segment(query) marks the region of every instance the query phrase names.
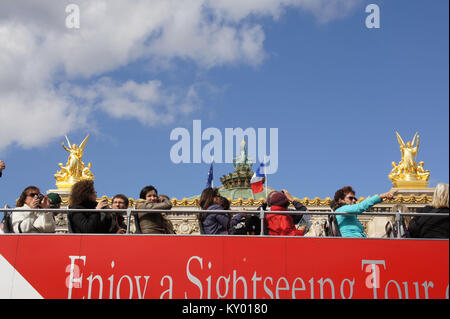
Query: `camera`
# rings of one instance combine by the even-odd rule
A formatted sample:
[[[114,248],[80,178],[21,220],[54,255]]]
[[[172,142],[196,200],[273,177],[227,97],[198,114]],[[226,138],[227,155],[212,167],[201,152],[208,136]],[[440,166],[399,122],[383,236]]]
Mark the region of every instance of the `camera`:
[[[44,196],[43,194],[39,194],[38,197],[39,202],[41,202],[43,200]]]

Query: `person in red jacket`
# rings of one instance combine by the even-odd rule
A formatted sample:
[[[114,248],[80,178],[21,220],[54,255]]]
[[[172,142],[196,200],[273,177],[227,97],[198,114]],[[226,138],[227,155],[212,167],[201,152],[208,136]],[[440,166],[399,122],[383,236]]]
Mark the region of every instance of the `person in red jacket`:
[[[270,214],[269,212],[266,216],[266,224],[269,235],[288,236],[304,236],[304,230],[295,228],[294,218],[289,214]],[[270,211],[288,211],[289,204],[292,202],[297,211],[304,211],[305,207],[300,203],[294,200],[292,196],[285,189],[281,192],[276,192],[271,195],[269,203],[270,207]]]

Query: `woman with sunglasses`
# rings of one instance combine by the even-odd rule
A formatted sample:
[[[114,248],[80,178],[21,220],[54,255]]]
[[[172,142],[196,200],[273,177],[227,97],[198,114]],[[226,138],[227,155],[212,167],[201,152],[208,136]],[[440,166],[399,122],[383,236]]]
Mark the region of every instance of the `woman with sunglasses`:
[[[17,208],[23,208],[25,211],[16,211],[12,213],[12,226],[15,233],[54,233],[56,228],[53,213],[28,211],[27,209],[44,209],[50,207],[50,199],[46,196],[42,195],[38,187],[32,186],[28,186],[22,193],[16,205]]]
[[[345,186],[337,191],[335,194],[333,203],[331,208],[336,212],[355,213],[359,214],[369,209],[373,206],[383,201],[383,199],[393,199],[398,190],[392,190],[383,194],[370,197],[359,203],[357,203],[357,199],[355,196],[355,192],[351,186]],[[364,228],[355,215],[336,215],[336,220],[342,237],[364,238],[368,236],[364,233]]]

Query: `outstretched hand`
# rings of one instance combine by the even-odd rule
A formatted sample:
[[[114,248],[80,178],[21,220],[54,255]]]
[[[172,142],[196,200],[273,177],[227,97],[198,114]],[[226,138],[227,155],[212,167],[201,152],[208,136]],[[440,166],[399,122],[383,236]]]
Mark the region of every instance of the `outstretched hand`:
[[[380,195],[380,198],[383,199],[393,199],[395,195],[398,191],[399,190],[392,190],[388,192]]]

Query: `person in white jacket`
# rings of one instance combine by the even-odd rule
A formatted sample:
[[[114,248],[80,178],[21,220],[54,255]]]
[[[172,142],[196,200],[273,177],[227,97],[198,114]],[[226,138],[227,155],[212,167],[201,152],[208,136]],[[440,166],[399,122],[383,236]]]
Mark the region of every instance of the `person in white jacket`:
[[[56,228],[53,213],[49,212],[34,212],[26,210],[28,209],[35,209],[50,208],[50,199],[46,196],[41,195],[39,188],[32,186],[28,186],[22,193],[17,203],[16,208],[21,208],[25,211],[16,211],[12,213],[12,226],[15,233],[54,233]]]

